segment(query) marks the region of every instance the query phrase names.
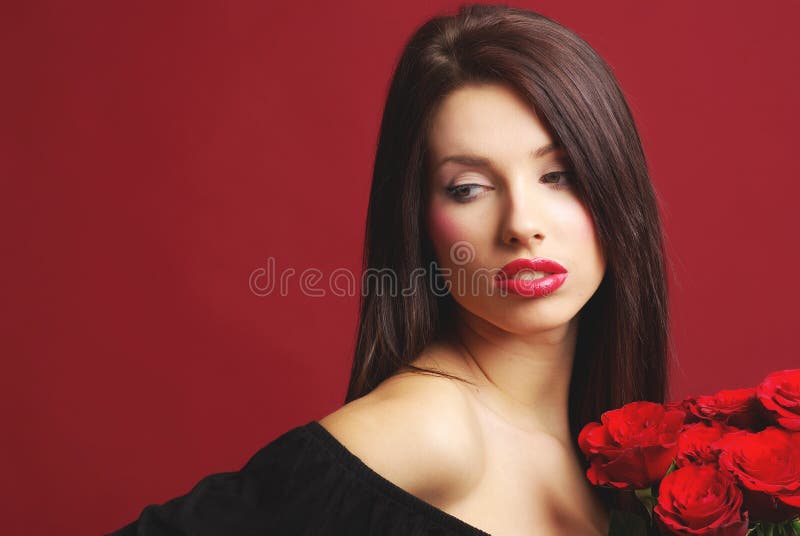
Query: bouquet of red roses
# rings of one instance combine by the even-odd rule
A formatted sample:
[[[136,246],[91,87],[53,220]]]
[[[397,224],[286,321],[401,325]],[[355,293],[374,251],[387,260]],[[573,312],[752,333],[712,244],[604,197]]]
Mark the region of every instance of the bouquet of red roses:
[[[579,434],[578,443],[590,464],[586,474],[591,484],[634,492],[650,516],[644,523],[648,534],[720,536],[800,536],[800,384],[800,369],[772,372],[757,387],[721,391],[712,396],[699,396],[664,404],[640,401],[603,413],[601,421],[587,424]]]

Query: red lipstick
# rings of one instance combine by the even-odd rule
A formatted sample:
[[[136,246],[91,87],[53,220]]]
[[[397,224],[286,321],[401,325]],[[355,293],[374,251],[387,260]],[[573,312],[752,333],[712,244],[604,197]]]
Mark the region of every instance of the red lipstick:
[[[567,277],[567,270],[556,261],[541,257],[537,257],[532,259],[524,258],[517,259],[505,265],[500,269],[500,273],[495,278],[495,286],[509,291],[524,297],[539,297],[546,296],[554,292],[563,284]],[[551,274],[537,279],[525,279],[513,276],[521,272],[544,272]]]

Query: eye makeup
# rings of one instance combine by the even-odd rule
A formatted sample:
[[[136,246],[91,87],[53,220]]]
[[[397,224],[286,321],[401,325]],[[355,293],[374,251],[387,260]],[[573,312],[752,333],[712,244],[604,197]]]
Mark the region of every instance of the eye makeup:
[[[474,183],[460,183],[460,184],[445,187],[446,195],[451,199],[459,203],[468,203],[480,197],[482,193],[493,189],[493,187],[482,184]],[[563,171],[554,171],[546,173],[540,178],[540,182],[549,185],[555,190],[561,190],[568,189],[574,176],[572,171],[565,170]],[[472,191],[477,193],[470,195]]]

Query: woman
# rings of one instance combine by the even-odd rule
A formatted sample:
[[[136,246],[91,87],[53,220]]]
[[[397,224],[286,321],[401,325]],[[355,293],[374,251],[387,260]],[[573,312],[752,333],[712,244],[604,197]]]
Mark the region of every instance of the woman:
[[[618,533],[623,499],[590,486],[576,442],[579,429],[605,411],[637,399],[663,402],[667,386],[668,325],[666,280],[661,224],[639,137],[627,104],[609,67],[586,42],[559,24],[534,12],[502,6],[464,5],[454,17],[436,17],[420,27],[405,48],[392,81],[382,120],[367,219],[359,333],[345,406],[331,414],[288,431],[256,453],[241,471],[207,476],[186,495],[144,509],[139,519],[114,534],[397,534],[590,535]]]

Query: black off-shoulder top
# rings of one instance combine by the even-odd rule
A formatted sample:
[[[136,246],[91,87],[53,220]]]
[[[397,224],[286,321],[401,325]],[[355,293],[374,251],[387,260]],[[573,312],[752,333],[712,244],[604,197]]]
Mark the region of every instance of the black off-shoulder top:
[[[488,536],[485,532],[426,502],[381,476],[351,452],[316,420],[287,431],[259,450],[240,471],[211,474],[200,480],[188,493],[161,504],[146,505],[137,519],[107,536],[240,536],[304,535],[383,536]],[[634,534],[624,528],[625,521],[612,509],[610,535]]]

